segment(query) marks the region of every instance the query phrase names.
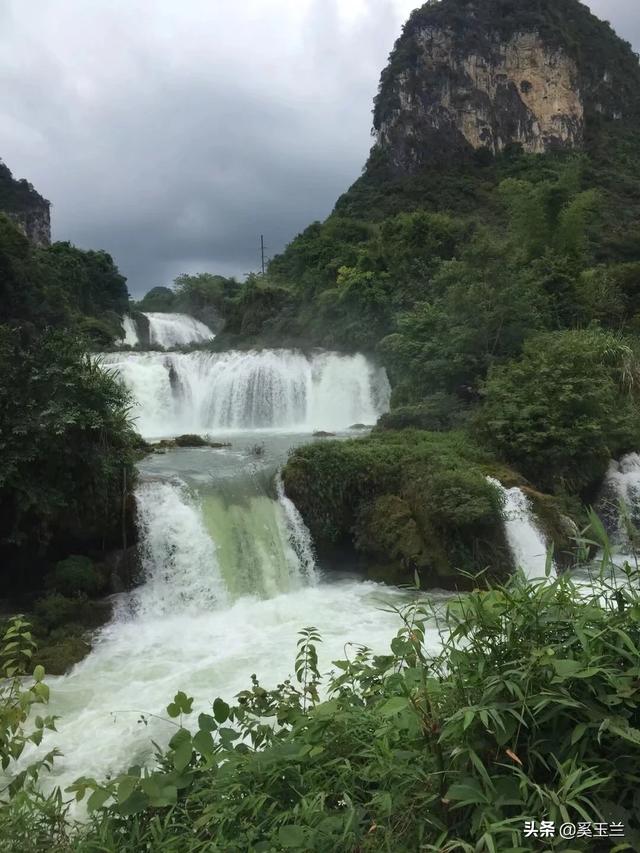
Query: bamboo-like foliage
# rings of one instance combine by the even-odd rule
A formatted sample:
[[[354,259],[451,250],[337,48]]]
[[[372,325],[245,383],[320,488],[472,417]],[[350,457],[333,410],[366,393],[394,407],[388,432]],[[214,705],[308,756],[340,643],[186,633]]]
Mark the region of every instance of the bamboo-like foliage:
[[[193,701],[181,691],[167,707],[176,732],[151,769],[134,767],[106,783],[83,777],[68,790],[82,800],[86,795],[92,821],[81,829],[68,828],[51,849],[85,851],[265,851],[486,851],[518,853],[531,849],[522,834],[525,820],[565,822],[622,822],[627,833],[614,850],[636,850],[640,844],[638,769],[640,765],[640,597],[637,566],[616,567],[602,523],[593,515],[579,543],[585,554],[597,548],[600,558],[577,572],[530,583],[519,573],[504,585],[487,585],[437,606],[417,590],[413,601],[397,610],[399,632],[384,656],[352,644],[326,674],[318,658],[319,633],[314,627],[301,631],[294,677],[268,690],[255,677],[232,705],[220,698],[194,720]],[[0,811],[0,825],[15,826],[15,807],[8,803]],[[582,848],[556,837],[545,849],[568,852]]]

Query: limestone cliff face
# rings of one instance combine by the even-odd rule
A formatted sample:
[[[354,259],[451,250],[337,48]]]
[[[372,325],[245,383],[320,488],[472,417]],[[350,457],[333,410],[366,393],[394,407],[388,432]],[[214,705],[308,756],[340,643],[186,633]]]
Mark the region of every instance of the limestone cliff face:
[[[45,199],[25,180],[15,180],[7,166],[0,161],[0,212],[4,213],[13,219],[23,233],[38,247],[48,247],[51,241],[50,203]]]
[[[395,172],[410,174],[429,163],[446,162],[484,148],[496,155],[514,142],[530,153],[583,147],[590,117],[597,114],[614,122],[624,118],[627,94],[621,84],[623,74],[627,85],[638,79],[638,65],[629,48],[610,31],[603,36],[606,25],[594,18],[577,0],[554,0],[564,14],[577,13],[576,31],[569,40],[566,29],[554,28],[554,7],[550,0],[546,17],[544,0],[537,5],[539,18],[515,14],[506,21],[500,14],[506,0],[447,0],[428,4],[412,16],[394,50],[382,80],[376,104],[374,127],[377,149],[384,152]],[[590,64],[588,45],[580,44],[582,29],[586,38],[601,39]],[[602,48],[602,38],[615,41],[609,62]],[[588,29],[594,21],[597,30]]]
[[[34,245],[41,248],[47,248],[51,242],[50,204],[45,201],[44,203],[35,205],[30,209],[18,212],[4,211],[14,220],[18,226]]]

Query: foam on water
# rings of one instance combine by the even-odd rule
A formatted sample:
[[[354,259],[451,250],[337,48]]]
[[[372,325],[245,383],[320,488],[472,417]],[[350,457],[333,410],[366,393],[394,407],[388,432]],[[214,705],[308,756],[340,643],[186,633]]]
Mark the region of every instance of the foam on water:
[[[319,649],[321,671],[330,669],[332,660],[344,658],[346,640],[367,645],[382,654],[401,625],[397,617],[380,609],[390,602],[401,603],[404,593],[370,583],[343,581],[305,587],[268,599],[242,597],[229,607],[212,610],[167,612],[112,624],[102,631],[90,656],[65,677],[48,679],[52,698],[50,712],[59,715],[58,733],[47,734],[45,748],[59,747],[64,754],[56,763],[48,785],[66,785],[83,774],[100,778],[120,772],[133,763],[150,761],[153,753],[152,740],[165,744],[176,728],[166,719],[165,707],[179,689],[195,698],[193,720],[218,695],[230,701],[241,690],[250,686],[250,673],[257,672],[263,685],[271,687],[292,674],[299,629],[315,625],[324,637]],[[435,649],[439,642],[436,630],[429,630],[427,643]],[[138,720],[144,712],[147,723],[144,727]]]

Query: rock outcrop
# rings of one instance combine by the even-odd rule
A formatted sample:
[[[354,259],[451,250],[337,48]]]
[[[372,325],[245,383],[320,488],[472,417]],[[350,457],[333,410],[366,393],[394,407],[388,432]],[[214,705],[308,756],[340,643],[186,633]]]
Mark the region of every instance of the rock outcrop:
[[[412,14],[383,74],[376,103],[374,123],[377,150],[385,155],[395,173],[412,174],[425,165],[462,158],[482,149],[493,155],[514,144],[531,153],[583,147],[593,121],[620,122],[629,112],[629,102],[637,103],[636,83],[640,82],[637,57],[610,29],[577,0],[541,0],[534,4],[503,0],[445,0],[429,3]]]
[[[13,219],[26,236],[38,247],[48,247],[51,241],[50,202],[43,198],[27,180],[15,180],[7,166],[0,161],[0,212],[4,213]]]

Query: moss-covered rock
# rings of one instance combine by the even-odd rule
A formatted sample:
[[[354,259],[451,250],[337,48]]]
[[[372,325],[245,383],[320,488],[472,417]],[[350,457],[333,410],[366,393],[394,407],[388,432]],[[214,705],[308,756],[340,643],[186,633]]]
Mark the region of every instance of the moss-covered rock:
[[[296,503],[311,531],[321,557],[350,544],[356,559],[361,557],[371,576],[392,583],[411,583],[417,571],[423,587],[454,587],[468,584],[462,570],[475,573],[490,566],[497,574],[511,569],[511,558],[505,543],[500,493],[487,481],[484,469],[492,461],[463,434],[384,430],[360,439],[316,443],[293,452],[283,474],[287,494]]]
[[[91,633],[107,623],[112,615],[112,604],[108,599],[91,600],[81,595],[68,597],[56,592],[43,597],[36,602],[31,618],[37,649],[34,661],[43,665],[48,673],[54,675],[64,674],[91,651]]]
[[[521,488],[528,498],[540,528],[544,534],[548,543],[553,545],[556,561],[561,565],[571,560],[575,549],[575,538],[579,533],[578,527],[562,505],[561,501],[555,496],[544,494],[526,484]]]
[[[170,439],[164,439],[156,444],[151,445],[151,449],[157,452],[163,452],[168,449],[183,448],[226,448],[231,446],[230,443],[213,441],[207,437],[194,434],[186,434]]]
[[[34,658],[37,663],[43,665],[48,675],[62,675],[87,656],[91,650],[91,644],[82,634],[74,632],[65,636],[51,637],[44,641],[38,648]]]
[[[191,434],[185,434],[175,438],[175,444],[179,447],[192,447],[190,448],[204,447],[208,446],[209,442],[206,438],[199,435]]]
[[[79,625],[85,628],[96,628],[106,623],[111,617],[112,609],[111,602],[105,599],[95,600],[89,600],[86,596],[78,595],[71,597],[55,592],[38,599],[33,607],[36,618],[36,625],[41,635],[66,625]]]
[[[440,578],[448,573],[448,562],[446,554],[435,536],[426,542],[407,501],[396,495],[385,495],[362,507],[354,529],[354,541],[356,548],[367,556],[368,575],[371,579],[398,584],[410,582],[414,573],[431,578],[435,586]]]

